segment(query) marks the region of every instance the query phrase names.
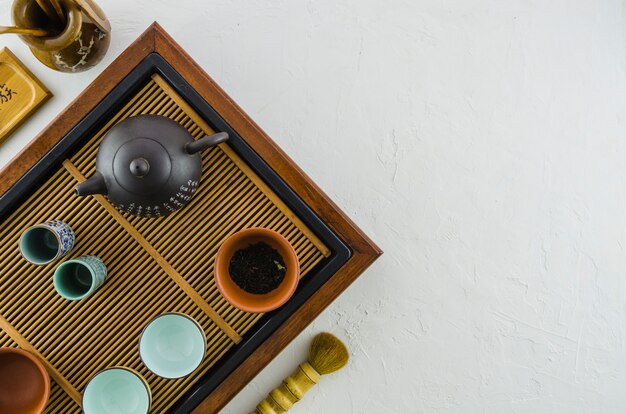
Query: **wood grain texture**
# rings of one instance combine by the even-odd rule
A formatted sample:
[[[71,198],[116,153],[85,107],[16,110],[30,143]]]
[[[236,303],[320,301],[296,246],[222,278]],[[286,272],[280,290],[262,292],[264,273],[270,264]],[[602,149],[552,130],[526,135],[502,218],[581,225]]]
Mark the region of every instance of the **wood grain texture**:
[[[325,257],[329,257],[331,253],[329,249],[289,208],[259,176],[255,174],[248,164],[241,160],[231,148],[226,145],[220,147],[231,159],[255,184],[260,189],[269,197],[273,200],[276,205],[280,208],[301,231],[307,235],[308,239],[312,241],[319,250],[322,251]],[[208,124],[208,123],[201,118],[190,105],[186,103],[166,81],[161,76],[154,76],[153,79],[169,96],[173,98],[180,107],[192,118],[205,134],[209,135],[215,133]]]
[[[274,229],[287,237],[296,250],[304,278],[323,259],[327,246],[318,247],[306,236],[313,233],[302,223],[291,220],[293,215],[273,192],[266,192],[256,184],[261,180],[252,170],[239,168],[244,162],[225,143],[202,153],[203,179],[194,197],[184,210],[158,220],[135,217],[117,210],[102,196],[80,198],[72,195],[73,186],[95,172],[95,158],[102,139],[113,126],[129,117],[144,114],[162,115],[180,123],[196,140],[211,132],[199,117],[159,75],[155,74],[93,134],[29,199],[10,214],[0,232],[4,244],[0,248],[0,266],[7,271],[0,274],[0,315],[6,316],[5,331],[21,346],[35,350],[55,373],[63,392],[54,395],[50,407],[69,406],[68,396],[76,396],[90,378],[101,369],[113,366],[126,366],[145,375],[153,392],[155,413],[165,411],[253,327],[262,315],[247,313],[236,309],[219,294],[213,276],[213,261],[217,248],[226,237],[243,228],[258,226]],[[107,282],[91,299],[74,303],[61,300],[51,287],[49,275],[55,265],[33,266],[21,258],[15,246],[22,231],[29,226],[52,217],[61,218],[69,223],[76,232],[77,242],[70,255],[95,254],[104,260],[111,272]],[[167,381],[150,374],[138,358],[136,343],[139,332],[150,318],[167,311],[185,312],[198,320],[207,334],[207,354],[199,369],[190,376],[176,381]],[[76,406],[63,412],[78,412]]]
[[[51,378],[79,405],[81,402],[81,394],[67,381],[63,375],[59,373],[57,369],[44,358],[32,344],[25,338],[4,318],[0,315],[0,329],[6,333],[20,348],[34,354],[44,365]]]
[[[104,196],[98,195],[94,195],[96,199],[107,211],[125,230],[129,234],[133,237],[172,279],[194,302],[200,308],[226,333],[233,342],[238,343],[241,341],[241,336],[229,325],[224,320],[193,288],[174,268],[143,236],[139,231],[133,227],[113,205],[108,202]],[[64,160],[63,165],[74,178],[79,182],[83,182],[86,178],[82,174],[69,160]]]
[[[69,398],[67,392],[61,388],[53,377],[51,384],[50,400],[45,412],[49,414],[64,413],[71,413],[80,412],[80,402],[76,402],[74,398]],[[0,347],[19,347],[18,343],[10,337],[7,333],[0,329]],[[23,347],[22,348],[27,349],[27,347]]]
[[[160,26],[155,26],[155,50],[169,62],[191,85],[225,120],[287,183],[324,221],[351,248],[353,255],[347,263],[317,292],[270,338],[258,349],[219,386],[194,412],[198,414],[217,412],[310,323],[324,309],[342,292],[378,257],[382,254],[382,250],[357,227],[336,205],[276,144],[193,60]]]
[[[185,79],[221,116],[278,174],[351,249],[353,257],[267,340],[236,369],[194,412],[199,413],[216,413],[266,365],[327,306],[361,274],[382,252],[313,182],[176,43],[156,22],[84,91],[71,106],[71,111],[66,110],[0,172],[0,194],[4,194],[15,182],[82,118],[125,76],[144,58],[152,52],[157,52],[169,62]],[[131,224],[151,232],[150,226],[139,219]],[[263,219],[287,229],[271,216]],[[248,329],[255,321],[248,321],[241,325]],[[87,175],[92,167],[86,166],[82,173]]]
[[[38,135],[0,171],[0,197],[14,184],[48,152],[83,118],[126,76],[148,55],[154,51],[154,37],[156,24],[154,24],[140,37],[132,44],[104,71],[86,88],[84,92],[72,102]]]

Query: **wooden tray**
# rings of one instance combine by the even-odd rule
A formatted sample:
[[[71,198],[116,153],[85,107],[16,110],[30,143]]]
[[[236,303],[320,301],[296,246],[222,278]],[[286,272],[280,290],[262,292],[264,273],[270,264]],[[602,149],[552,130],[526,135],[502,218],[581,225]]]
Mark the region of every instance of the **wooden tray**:
[[[374,244],[365,237],[165,33],[156,23],[109,67],[59,118],[0,173],[0,215],[2,219],[0,255],[0,346],[18,346],[37,354],[45,363],[54,381],[49,412],[66,413],[80,412],[81,393],[90,377],[103,368],[120,364],[137,370],[147,379],[154,394],[153,412],[216,412],[381,253]],[[93,173],[96,149],[107,130],[128,116],[154,112],[171,118],[185,126],[196,138],[215,131],[228,131],[232,140],[203,154],[203,180],[192,202],[181,211],[162,219],[141,219],[118,212],[104,197],[77,198],[71,194],[74,185]],[[221,242],[235,231],[252,226],[270,227],[284,234],[296,248],[304,277],[294,297],[283,308],[266,315],[245,313],[232,307],[217,291],[212,275],[213,257]],[[34,223],[56,218],[69,222],[76,231],[77,243],[70,255],[95,254],[103,258],[111,273],[106,285],[88,300],[70,303],[57,296],[50,281],[55,264],[37,268],[23,260],[16,249],[20,232]],[[149,373],[138,358],[137,341],[144,324],[157,314],[173,311],[188,313],[201,323],[207,335],[208,352],[199,370],[181,380],[164,380]]]

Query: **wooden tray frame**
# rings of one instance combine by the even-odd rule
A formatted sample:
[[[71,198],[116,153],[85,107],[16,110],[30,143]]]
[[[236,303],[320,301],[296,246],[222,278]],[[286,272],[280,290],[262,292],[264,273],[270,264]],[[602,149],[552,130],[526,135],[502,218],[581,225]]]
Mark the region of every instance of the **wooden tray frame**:
[[[0,197],[2,197],[85,117],[144,60],[153,54],[157,54],[168,62],[171,66],[201,98],[213,108],[221,117],[246,143],[344,243],[350,250],[351,256],[338,270],[279,326],[272,335],[260,344],[236,367],[231,367],[227,376],[207,396],[199,389],[177,407],[176,412],[188,412],[195,406],[194,413],[216,413],[238,392],[326,307],[362,273],[382,252],[317,186],[243,111],[184,51],[158,24],[154,23],[95,80],[67,109],[59,116],[0,172]]]

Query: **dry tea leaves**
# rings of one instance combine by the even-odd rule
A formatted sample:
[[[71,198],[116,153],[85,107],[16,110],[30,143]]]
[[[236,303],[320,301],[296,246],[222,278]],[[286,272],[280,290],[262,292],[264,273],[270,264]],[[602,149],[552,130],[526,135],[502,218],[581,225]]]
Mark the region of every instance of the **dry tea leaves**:
[[[286,272],[286,268],[283,258],[277,251],[267,244],[263,242],[259,242],[251,245],[246,248],[236,251],[231,260],[229,266],[229,272],[232,279],[238,286],[249,293],[258,294],[265,294],[277,288],[283,280]]]

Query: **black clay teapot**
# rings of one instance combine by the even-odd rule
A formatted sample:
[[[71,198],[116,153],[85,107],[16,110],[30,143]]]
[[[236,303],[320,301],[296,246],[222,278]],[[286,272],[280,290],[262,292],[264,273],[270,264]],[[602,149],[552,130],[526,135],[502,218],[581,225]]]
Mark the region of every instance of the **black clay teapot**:
[[[108,132],[100,145],[96,159],[96,173],[75,188],[75,193],[79,196],[98,194],[106,195],[109,200],[120,209],[134,215],[144,217],[155,217],[164,216],[181,208],[189,201],[198,187],[202,171],[202,165],[200,152],[227,140],[229,135],[223,132],[195,140],[185,128],[171,119],[155,115],[142,115],[129,118],[116,125]]]

